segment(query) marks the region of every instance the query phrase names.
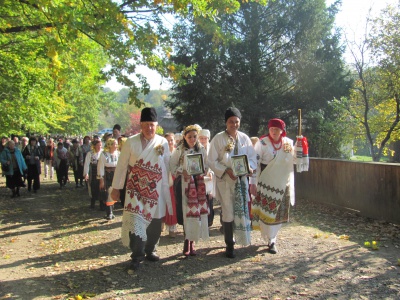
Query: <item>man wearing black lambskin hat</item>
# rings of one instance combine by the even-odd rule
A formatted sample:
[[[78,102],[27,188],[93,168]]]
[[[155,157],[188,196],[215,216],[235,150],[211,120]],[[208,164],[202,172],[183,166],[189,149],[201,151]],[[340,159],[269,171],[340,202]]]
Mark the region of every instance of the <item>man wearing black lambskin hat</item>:
[[[172,211],[169,187],[168,167],[170,155],[167,139],[156,134],[157,123],[157,114],[154,108],[147,108],[142,109],[140,118],[141,133],[129,137],[123,145],[113,179],[111,197],[115,201],[119,201],[120,193],[126,182],[126,190],[122,223],[122,242],[132,250],[130,268],[134,270],[138,269],[144,259],[154,262],[160,260],[155,250],[156,246],[161,234],[161,224],[167,208]]]
[[[249,137],[244,133],[239,131],[240,124],[242,116],[239,110],[234,107],[229,107],[225,112],[225,118],[226,130],[215,135],[210,144],[210,149],[208,155],[208,164],[216,176],[216,198],[221,202],[223,228],[226,247],[226,256],[229,258],[234,258],[234,244],[249,245],[251,241],[250,240],[251,223],[247,203],[250,200],[248,190],[249,186],[248,177],[252,175],[257,166],[256,154]],[[239,156],[248,161],[248,175],[237,176],[234,170],[234,160]],[[235,233],[236,241],[232,238]]]

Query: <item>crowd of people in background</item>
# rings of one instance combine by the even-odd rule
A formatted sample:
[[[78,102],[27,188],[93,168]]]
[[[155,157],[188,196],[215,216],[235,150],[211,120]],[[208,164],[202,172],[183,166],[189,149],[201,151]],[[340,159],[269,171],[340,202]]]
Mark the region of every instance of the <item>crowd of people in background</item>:
[[[59,190],[71,182],[68,171],[72,171],[76,189],[87,189],[90,200],[90,208],[95,209],[97,202],[100,210],[105,211],[107,220],[114,220],[114,203],[119,202],[123,208],[122,231],[122,242],[132,250],[130,267],[136,271],[144,259],[158,261],[156,246],[163,228],[167,227],[169,236],[175,239],[178,224],[183,226],[183,256],[196,256],[195,243],[209,238],[209,227],[213,224],[215,201],[221,205],[220,223],[226,246],[225,255],[229,258],[235,258],[234,244],[246,246],[251,243],[251,231],[259,228],[267,244],[269,253],[277,254],[277,234],[283,223],[288,222],[290,204],[294,204],[293,166],[296,154],[292,140],[286,137],[286,125],[281,119],[273,119],[268,122],[269,133],[261,137],[249,137],[239,129],[242,116],[238,109],[231,107],[224,112],[226,129],[212,137],[210,131],[196,124],[187,125],[181,133],[165,133],[163,137],[155,134],[157,126],[157,114],[153,108],[143,108],[141,115],[141,132],[131,137],[121,136],[121,127],[116,123],[112,132],[103,136],[86,136],[82,138],[32,136],[19,138],[14,136],[10,139],[3,136],[0,147],[0,159],[2,166],[2,173],[6,178],[6,185],[11,191],[11,198],[20,197],[20,189],[26,187],[28,192],[38,193],[43,165],[44,173],[43,180],[57,180]]]
[[[12,190],[11,198],[20,197],[20,188],[27,187],[27,191],[37,193],[40,188],[40,184],[41,180],[55,180],[59,183],[59,188],[61,189],[70,182],[68,175],[70,169],[73,173],[76,188],[88,187],[85,183],[89,178],[84,177],[90,173],[84,171],[84,164],[87,154],[92,153],[96,153],[94,149],[97,148],[99,154],[102,146],[109,138],[113,137],[121,141],[120,127],[117,123],[114,127],[113,134],[110,133],[103,136],[94,135],[93,137],[87,136],[82,138],[76,137],[61,137],[59,136],[51,137],[31,135],[30,137],[20,137],[13,135],[10,138],[3,136],[1,140],[0,150],[0,154],[2,169],[2,176],[6,176],[6,186]],[[42,170],[45,176],[41,179]],[[11,168],[12,163],[16,164]]]

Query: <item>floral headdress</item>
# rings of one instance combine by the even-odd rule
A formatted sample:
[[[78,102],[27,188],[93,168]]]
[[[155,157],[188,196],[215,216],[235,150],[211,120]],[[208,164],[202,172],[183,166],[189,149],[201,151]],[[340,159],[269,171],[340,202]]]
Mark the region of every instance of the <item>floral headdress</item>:
[[[93,153],[96,153],[95,145],[96,147],[96,145],[101,143],[101,141],[99,140],[94,140],[91,144],[91,149]]]
[[[104,147],[104,151],[107,152],[109,152],[112,145],[116,142],[117,142],[117,140],[113,138],[109,138],[106,142]]]
[[[190,125],[186,127],[185,128],[183,131],[183,135],[185,136],[188,132],[192,131],[196,131],[198,134],[202,128],[198,125],[196,124],[194,125]]]
[[[195,124],[194,125],[190,125],[186,127],[183,131],[183,137],[181,147],[188,149],[189,147],[185,139],[186,134],[187,134],[192,131],[196,131],[196,132],[198,135],[201,129],[202,129],[199,125]],[[194,149],[196,150],[194,151],[198,151],[202,146],[197,139]]]

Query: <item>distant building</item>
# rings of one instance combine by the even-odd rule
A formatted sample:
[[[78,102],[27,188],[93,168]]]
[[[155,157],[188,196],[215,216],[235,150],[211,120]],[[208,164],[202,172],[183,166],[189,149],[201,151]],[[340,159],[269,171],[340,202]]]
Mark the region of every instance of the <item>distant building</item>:
[[[163,128],[164,132],[165,133],[169,132],[173,132],[173,133],[177,132],[179,124],[175,121],[174,117],[172,116],[170,112],[167,112],[163,118],[158,122],[161,127]]]

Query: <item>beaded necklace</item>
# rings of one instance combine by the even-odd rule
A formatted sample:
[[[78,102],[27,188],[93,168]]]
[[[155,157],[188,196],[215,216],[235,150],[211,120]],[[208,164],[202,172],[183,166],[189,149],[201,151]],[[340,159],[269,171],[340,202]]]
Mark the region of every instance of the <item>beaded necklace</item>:
[[[268,135],[269,140],[270,140],[272,145],[274,149],[275,150],[277,151],[281,149],[282,147],[282,137],[281,135],[278,142],[276,142],[269,136],[271,135]],[[280,144],[279,147],[274,146],[277,145]]]

